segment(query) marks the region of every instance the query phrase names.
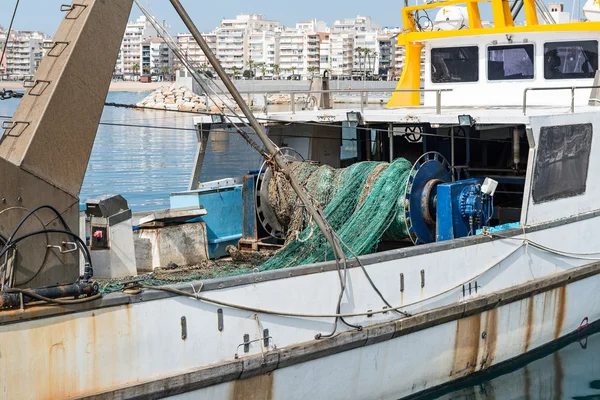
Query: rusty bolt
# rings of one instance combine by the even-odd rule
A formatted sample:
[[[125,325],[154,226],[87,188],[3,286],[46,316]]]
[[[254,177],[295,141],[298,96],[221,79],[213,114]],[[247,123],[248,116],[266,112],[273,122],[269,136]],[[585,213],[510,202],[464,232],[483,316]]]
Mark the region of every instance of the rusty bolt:
[[[487,335],[488,334],[484,331],[483,333],[482,331],[482,339],[486,339]]]

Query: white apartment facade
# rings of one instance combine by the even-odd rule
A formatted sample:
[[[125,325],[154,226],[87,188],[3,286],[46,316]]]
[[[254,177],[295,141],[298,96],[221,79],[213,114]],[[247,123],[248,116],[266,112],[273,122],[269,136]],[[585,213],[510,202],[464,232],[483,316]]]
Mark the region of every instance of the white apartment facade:
[[[158,77],[157,79],[165,81],[172,79],[173,69],[173,54],[166,42],[161,38],[151,38],[141,43],[142,49],[141,67],[140,70],[145,74],[150,74]]]
[[[275,32],[281,29],[280,22],[263,19],[262,15],[258,14],[242,14],[233,19],[223,19],[220,26],[216,31],[217,39],[216,54],[223,67],[228,74],[233,75],[250,68],[254,61],[251,62],[249,47],[250,39],[250,34],[257,32]]]
[[[177,34],[176,40],[178,45],[183,53],[196,69],[203,71],[210,71],[214,76],[214,70],[210,64],[206,56],[190,33]],[[216,54],[217,50],[217,37],[216,33],[206,33],[202,35],[212,52]],[[179,59],[174,59],[174,69],[178,70],[182,68],[181,63]]]
[[[44,53],[43,45],[45,41],[49,41],[50,37],[43,32],[33,31],[12,31],[9,38],[7,32],[0,33],[0,42],[3,46],[7,40],[5,59],[2,63],[0,72],[2,76],[11,79],[23,79],[32,77],[39,66]]]
[[[158,38],[158,33],[152,26],[145,16],[140,16],[136,21],[130,22],[127,25],[115,67],[114,76],[124,80],[135,80],[139,79],[140,74],[143,74],[142,56],[142,43],[152,38]]]

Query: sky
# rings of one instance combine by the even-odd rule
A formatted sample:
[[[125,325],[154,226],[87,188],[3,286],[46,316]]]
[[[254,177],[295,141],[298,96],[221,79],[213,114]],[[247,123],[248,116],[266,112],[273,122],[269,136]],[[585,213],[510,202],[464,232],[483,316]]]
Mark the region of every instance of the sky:
[[[325,21],[330,27],[336,19],[352,18],[361,15],[371,16],[374,22],[386,27],[401,27],[401,8],[404,0],[393,1],[385,0],[374,3],[363,0],[256,0],[252,1],[242,0],[211,1],[201,0],[180,0],[198,27],[203,32],[211,31],[218,26],[222,18],[234,18],[236,14],[253,13],[262,14],[264,18],[278,21],[288,27],[294,27],[296,22],[309,21],[314,18]],[[64,16],[59,10],[61,4],[70,3],[70,0],[21,0],[13,26],[14,30],[39,30],[53,36]],[[171,34],[188,31],[174,10],[169,0],[142,0],[142,4],[148,2],[159,18],[171,26]],[[0,26],[8,27],[17,0],[0,0]],[[135,20],[141,13],[134,4],[129,20]],[[564,0],[565,11],[572,13],[573,0]],[[489,19],[490,17],[484,7],[482,11],[482,18]],[[586,0],[574,0],[578,4],[582,7]],[[546,4],[555,1],[545,0]],[[409,0],[411,5],[416,0]]]
[[[294,0],[256,0],[252,1],[242,0],[211,1],[201,0],[180,0],[198,27],[202,31],[210,31],[217,27],[223,18],[234,18],[236,14],[253,13],[263,14],[263,18],[279,21],[286,26],[294,27],[296,22],[308,21],[314,18],[325,21],[331,26],[336,19],[352,18],[358,15],[367,15],[372,17],[374,22],[389,27],[401,26],[401,0],[396,4],[384,1],[373,7],[371,2],[362,0]],[[60,5],[70,3],[70,0],[21,0],[13,28],[17,30],[38,30],[53,36],[64,15],[59,11]],[[168,0],[147,0],[160,19],[165,20],[171,27],[171,33],[188,32]],[[0,25],[8,28],[16,0],[0,0]],[[134,4],[130,20],[137,18],[141,13]]]

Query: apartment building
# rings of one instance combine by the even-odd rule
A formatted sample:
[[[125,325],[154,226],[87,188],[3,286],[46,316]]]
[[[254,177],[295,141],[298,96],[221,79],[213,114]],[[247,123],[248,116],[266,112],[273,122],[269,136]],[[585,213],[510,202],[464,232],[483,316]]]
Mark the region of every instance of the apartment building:
[[[2,75],[14,79],[22,79],[31,77],[38,68],[43,56],[43,45],[45,40],[50,40],[49,36],[42,32],[32,31],[12,31],[9,38],[6,32],[0,33],[0,42],[3,46],[7,40],[5,59],[0,67]]]
[[[378,65],[377,74],[384,80],[392,80],[396,74],[396,52],[397,34],[385,33],[378,36]]]
[[[287,29],[281,33],[280,42],[280,47],[279,64],[283,77],[291,77],[295,79],[299,79],[307,74],[307,49],[306,45],[307,41],[307,37],[306,32],[296,29]]]
[[[265,79],[271,79],[276,75],[281,73],[277,67],[280,57],[280,43],[281,33],[279,29],[276,31],[269,31],[253,32],[249,34],[248,63],[247,61],[246,69],[250,68],[250,64],[252,64],[252,69],[256,76]]]
[[[330,45],[329,43],[331,73],[333,76],[344,77],[350,77],[353,71],[354,35],[351,30],[335,30],[335,28],[330,34]]]
[[[142,44],[152,38],[158,38],[158,33],[152,26],[145,16],[140,16],[136,21],[130,22],[127,25],[120,49],[115,68],[114,77],[125,80],[137,80],[143,72],[142,57]]]
[[[242,14],[233,19],[223,19],[220,26],[216,31],[217,39],[216,54],[226,72],[232,75],[238,71],[242,71],[250,67],[250,53],[249,49],[250,35],[257,32],[275,32],[281,29],[280,22],[263,19],[262,15],[258,14]]]
[[[319,59],[320,75],[323,75],[326,71],[331,73],[331,53],[330,44],[331,46],[330,37],[330,32],[322,32],[318,33],[319,37]]]
[[[141,43],[142,50],[142,54],[140,70],[145,74],[149,74],[158,76],[160,80],[171,80],[173,72],[173,54],[165,41],[161,38],[150,38]]]
[[[214,75],[214,70],[210,64],[206,56],[191,34],[187,33],[181,33],[176,36],[177,44],[187,58],[195,67],[197,69],[204,71],[211,71]],[[216,33],[204,33],[202,36],[213,53],[216,54],[217,50],[217,37]],[[177,70],[181,69],[181,63],[179,59],[175,58],[174,61],[174,69]]]

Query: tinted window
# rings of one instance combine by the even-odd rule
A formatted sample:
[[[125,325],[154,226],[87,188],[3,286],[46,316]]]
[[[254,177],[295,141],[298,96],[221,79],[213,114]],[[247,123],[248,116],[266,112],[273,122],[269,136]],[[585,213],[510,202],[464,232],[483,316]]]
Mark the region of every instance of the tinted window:
[[[488,47],[488,80],[505,80],[530,79],[534,79],[534,47],[531,43],[526,45],[504,46],[492,46]]]
[[[546,43],[544,46],[544,75],[545,79],[570,79],[593,78],[598,67],[598,41],[578,41],[574,42],[558,42]]]
[[[534,174],[533,197],[534,202],[538,203],[577,195],[585,193],[592,135],[592,124],[587,124],[542,127],[540,131],[540,139]]]
[[[478,46],[470,46],[468,47],[444,48],[433,48],[431,51],[431,78],[433,83],[471,82],[475,82],[479,80],[478,71]]]

